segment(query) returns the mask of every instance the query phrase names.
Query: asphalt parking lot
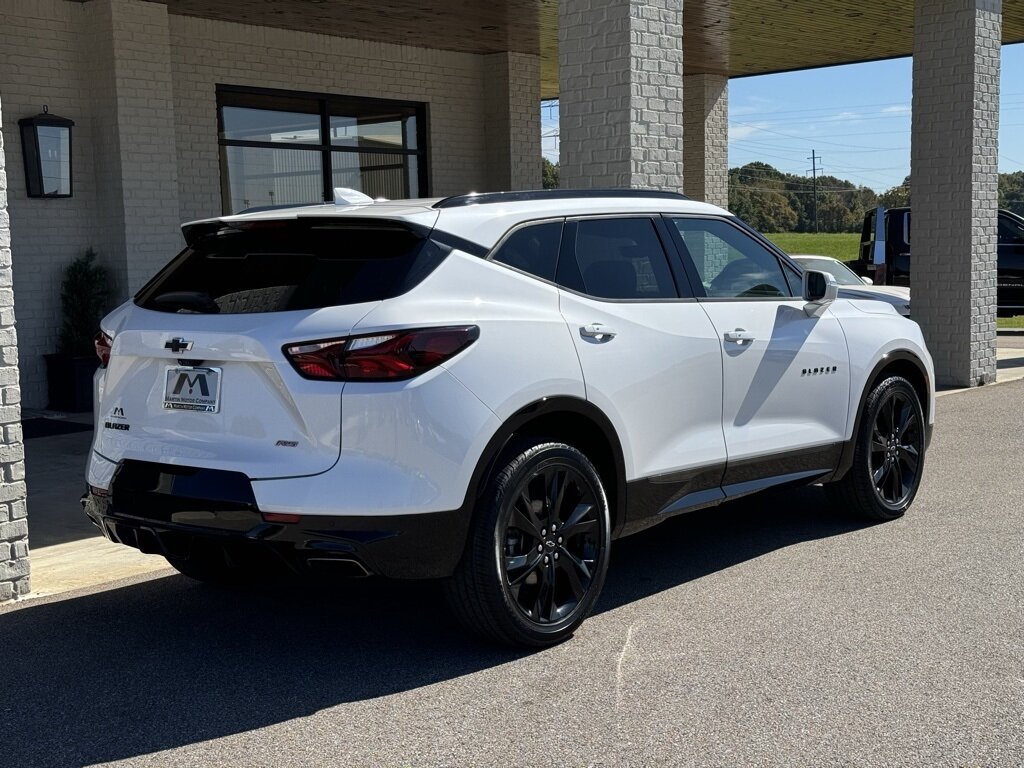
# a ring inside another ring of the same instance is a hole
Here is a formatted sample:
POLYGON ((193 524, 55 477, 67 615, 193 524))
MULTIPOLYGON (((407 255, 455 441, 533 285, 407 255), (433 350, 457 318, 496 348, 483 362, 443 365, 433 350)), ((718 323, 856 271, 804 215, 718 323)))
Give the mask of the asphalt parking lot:
POLYGON ((0 609, 5 641, 18 650, 2 675, 0 761, 4 766, 137 765, 357 766, 482 765, 1020 765, 1024 760, 1024 483, 1021 470, 1024 380, 940 397, 937 428, 920 497, 904 520, 868 526, 838 517, 814 487, 692 514, 615 544, 609 580, 597 614, 566 645, 526 654, 477 643, 450 624, 433 585, 356 582, 315 589, 216 590, 176 576, 140 577, 105 589, 31 601, 0 609))

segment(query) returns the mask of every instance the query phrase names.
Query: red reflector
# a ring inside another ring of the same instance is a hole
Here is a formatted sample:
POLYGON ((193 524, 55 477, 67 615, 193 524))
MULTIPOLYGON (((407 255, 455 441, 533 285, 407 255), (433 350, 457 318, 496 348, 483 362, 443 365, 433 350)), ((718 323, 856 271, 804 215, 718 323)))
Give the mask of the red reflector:
POLYGON ((479 338, 479 328, 475 326, 462 326, 381 332, 369 335, 288 345, 284 349, 284 354, 303 378, 340 381, 400 381, 418 376, 453 357, 479 338))
POLYGON ((90 485, 89 488, 92 494, 98 497, 109 497, 109 490, 105 489, 95 486, 90 485))
POLYGON ((264 512, 262 515, 264 521, 275 523, 286 523, 290 524, 300 522, 301 518, 300 515, 288 513, 276 513, 264 512))

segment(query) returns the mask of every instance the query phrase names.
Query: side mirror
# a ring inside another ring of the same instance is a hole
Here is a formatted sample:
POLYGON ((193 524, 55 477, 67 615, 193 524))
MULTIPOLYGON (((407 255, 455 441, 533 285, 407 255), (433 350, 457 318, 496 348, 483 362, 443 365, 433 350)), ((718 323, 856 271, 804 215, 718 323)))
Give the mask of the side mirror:
POLYGON ((862 280, 864 284, 869 285, 873 285, 874 283, 873 279, 865 276, 866 277, 862 277, 862 280))
POLYGON ((834 277, 830 274, 824 272, 812 270, 806 270, 803 275, 803 299, 807 302, 804 307, 805 313, 809 316, 819 316, 827 306, 835 300, 838 296, 839 287, 834 277))

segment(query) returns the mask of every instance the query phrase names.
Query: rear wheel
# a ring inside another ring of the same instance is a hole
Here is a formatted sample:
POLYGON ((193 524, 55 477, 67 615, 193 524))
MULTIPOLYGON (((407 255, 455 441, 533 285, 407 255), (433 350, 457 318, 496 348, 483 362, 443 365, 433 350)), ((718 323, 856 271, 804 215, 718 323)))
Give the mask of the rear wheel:
POLYGON ((475 515, 464 555, 454 575, 446 582, 446 594, 454 613, 471 631, 510 644, 537 646, 550 645, 569 637, 592 610, 606 576, 610 539, 610 515, 603 484, 592 463, 578 450, 565 444, 545 443, 528 448, 505 463, 492 479, 475 515))
POLYGON ((851 468, 841 480, 824 487, 833 503, 859 515, 878 520, 890 520, 903 515, 915 498, 923 472, 925 447, 925 419, 919 398, 911 383, 899 375, 882 380, 869 394, 865 406, 863 420, 856 439, 854 458, 851 468))

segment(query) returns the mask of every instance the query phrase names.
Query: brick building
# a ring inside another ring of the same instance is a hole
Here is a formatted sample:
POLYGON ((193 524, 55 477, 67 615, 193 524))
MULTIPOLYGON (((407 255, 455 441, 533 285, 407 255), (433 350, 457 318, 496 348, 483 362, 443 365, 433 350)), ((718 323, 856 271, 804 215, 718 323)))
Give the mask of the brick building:
POLYGON ((0 172, 0 423, 5 424, 0 495, 0 600, 27 588, 19 402, 36 409, 47 405, 43 356, 57 347, 61 269, 91 245, 114 276, 118 300, 126 297, 181 248, 180 222, 253 206, 326 200, 333 186, 351 186, 387 198, 540 187, 540 99, 560 97, 562 185, 663 187, 723 205, 727 202, 728 80, 733 77, 913 54, 914 58, 913 171, 915 239, 915 313, 927 335, 942 383, 975 384, 995 380, 995 212, 1000 44, 1024 40, 1024 3, 995 0, 866 0, 860 2, 767 0, 473 0, 427 4, 406 0, 1 0, 0 5, 0 102, 3 112, 0 172), (18 122, 44 107, 74 121, 71 197, 28 198, 18 122))

